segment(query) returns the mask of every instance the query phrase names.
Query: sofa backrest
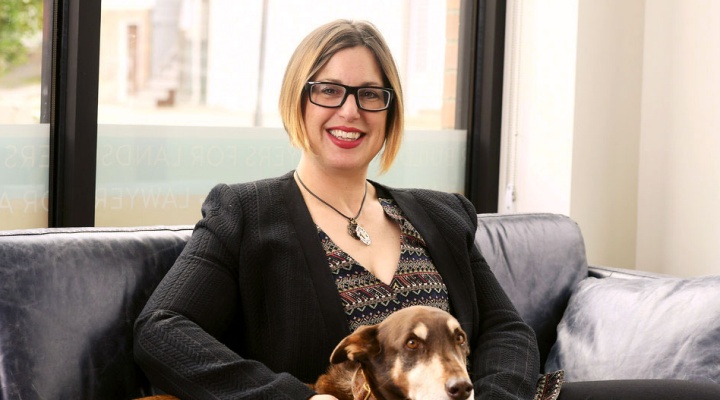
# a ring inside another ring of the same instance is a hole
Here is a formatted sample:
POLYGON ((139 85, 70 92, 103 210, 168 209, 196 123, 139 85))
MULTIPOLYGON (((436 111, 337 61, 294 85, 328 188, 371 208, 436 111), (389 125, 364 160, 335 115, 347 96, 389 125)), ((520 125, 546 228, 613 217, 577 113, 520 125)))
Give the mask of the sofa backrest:
MULTIPOLYGON (((0 232, 0 399, 127 399, 152 394, 151 387, 133 359, 132 334, 134 321, 150 295, 184 247, 192 232, 192 226, 170 227, 45 229, 0 232)), ((567 303, 571 288, 587 274, 584 245, 577 225, 567 217, 545 214, 479 215, 476 242, 521 315, 534 329, 538 338, 543 365, 549 348, 555 340, 556 328, 567 303)))
POLYGON ((147 394, 150 387, 141 371, 133 362, 132 335, 134 321, 149 296, 181 251, 190 235, 191 227, 155 227, 150 228, 106 229, 101 228, 55 229, 0 232, 0 399, 128 399, 147 394))
POLYGON ((588 276, 588 268, 583 238, 578 225, 568 217, 555 214, 480 214, 478 218, 478 226, 475 242, 478 247, 523 319, 533 328, 537 337, 541 358, 541 365, 544 365, 550 349, 555 342, 557 334, 556 329, 566 307, 572 290, 580 280, 588 276))

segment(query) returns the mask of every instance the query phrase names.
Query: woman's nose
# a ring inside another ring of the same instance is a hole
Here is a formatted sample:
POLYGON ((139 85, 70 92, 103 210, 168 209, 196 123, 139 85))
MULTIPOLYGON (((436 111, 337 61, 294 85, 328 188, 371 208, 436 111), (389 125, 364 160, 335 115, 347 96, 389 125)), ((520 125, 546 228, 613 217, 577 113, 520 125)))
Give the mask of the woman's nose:
POLYGON ((359 117, 359 108, 357 104, 356 95, 354 94, 349 94, 344 103, 339 110, 339 114, 347 119, 351 119, 359 117))

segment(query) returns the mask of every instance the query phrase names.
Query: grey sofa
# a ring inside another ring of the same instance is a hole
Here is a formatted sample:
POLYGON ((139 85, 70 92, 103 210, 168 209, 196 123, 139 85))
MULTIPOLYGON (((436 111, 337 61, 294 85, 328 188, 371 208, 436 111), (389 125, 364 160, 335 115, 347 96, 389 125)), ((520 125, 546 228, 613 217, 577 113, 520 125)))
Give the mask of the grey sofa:
POLYGON ((720 275, 686 279, 626 269, 587 265, 582 235, 577 224, 565 216, 542 214, 522 214, 518 215, 480 215, 476 243, 520 313, 536 332, 542 363, 547 373, 562 368, 568 381, 671 379, 720 384, 720 275))
MULTIPOLYGON (((170 227, 47 229, 0 232, 0 400, 21 399, 130 399, 153 394, 152 387, 133 360, 132 331, 134 321, 148 297, 183 248, 192 231, 190 226, 170 227)), ((476 242, 521 314, 536 332, 543 363, 548 371, 565 369, 567 380, 641 378, 675 378, 720 383, 720 352, 707 352, 708 348, 720 348, 720 296, 709 296, 719 288, 716 276, 685 280, 610 268, 587 267, 583 239, 577 224, 565 216, 546 214, 517 214, 513 215, 479 215, 476 242), (643 341, 663 344, 664 336, 672 343, 683 346, 682 356, 692 360, 688 363, 671 360, 672 368, 662 367, 669 361, 656 354, 668 352, 658 347, 640 357, 631 350, 643 341), (688 338, 685 324, 671 320, 678 317, 671 291, 681 293, 682 315, 689 308, 707 313, 703 328, 693 319, 691 327, 698 336, 688 338), (672 325, 648 338, 642 338, 642 325, 656 328, 652 321, 664 320, 672 325), (626 373, 628 360, 636 360, 629 370, 638 371, 634 376, 617 375, 626 373), (617 357, 625 351, 630 357, 617 357), (665 295, 652 297, 660 291, 665 295)))

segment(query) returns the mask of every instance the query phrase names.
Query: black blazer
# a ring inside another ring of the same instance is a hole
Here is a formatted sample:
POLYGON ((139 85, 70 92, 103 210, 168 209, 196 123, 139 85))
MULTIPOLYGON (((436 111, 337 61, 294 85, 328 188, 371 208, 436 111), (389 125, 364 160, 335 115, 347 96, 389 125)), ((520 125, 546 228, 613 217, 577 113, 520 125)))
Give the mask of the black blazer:
MULTIPOLYGON (((203 205, 203 215, 183 252, 151 297, 136 323, 135 352, 137 360, 156 386, 183 399, 228 398, 306 399, 313 394, 302 382, 313 382, 329 365, 329 356, 337 343, 349 333, 348 322, 315 227, 292 173, 282 177, 235 185, 218 185, 211 191, 203 205)), ((431 258, 448 287, 451 310, 468 334, 472 351, 470 368, 477 399, 531 399, 539 369, 539 356, 533 332, 520 318, 474 244, 477 221, 475 210, 467 199, 459 195, 426 190, 392 189, 373 182, 380 195, 392 197, 426 241, 431 258)))

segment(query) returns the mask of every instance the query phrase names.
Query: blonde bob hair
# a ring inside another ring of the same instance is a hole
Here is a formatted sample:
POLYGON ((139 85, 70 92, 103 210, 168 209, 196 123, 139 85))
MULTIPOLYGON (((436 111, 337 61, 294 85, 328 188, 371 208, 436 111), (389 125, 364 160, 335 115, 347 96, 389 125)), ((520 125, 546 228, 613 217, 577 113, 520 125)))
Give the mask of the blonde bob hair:
POLYGON ((380 172, 387 172, 397 156, 402 138, 404 121, 403 100, 400 78, 393 58, 388 46, 381 34, 371 23, 363 21, 337 20, 319 27, 304 38, 290 58, 283 80, 279 101, 279 108, 283 123, 293 145, 307 151, 311 151, 303 114, 307 99, 304 91, 306 83, 312 79, 335 54, 341 50, 357 46, 365 46, 373 53, 383 74, 384 85, 394 90, 393 100, 388 110, 384 148, 380 162, 380 172))

